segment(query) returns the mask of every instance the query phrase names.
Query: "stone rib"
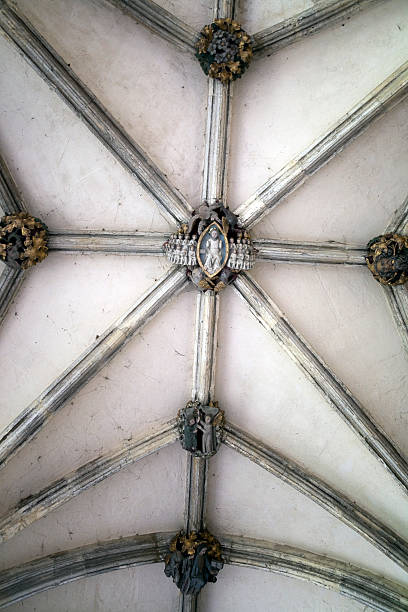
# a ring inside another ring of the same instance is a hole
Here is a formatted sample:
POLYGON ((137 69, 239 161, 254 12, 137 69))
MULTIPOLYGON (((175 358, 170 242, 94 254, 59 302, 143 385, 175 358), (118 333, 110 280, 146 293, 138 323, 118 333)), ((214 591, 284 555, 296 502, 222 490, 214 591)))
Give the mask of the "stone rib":
POLYGON ((113 118, 92 93, 80 80, 64 61, 23 16, 9 6, 4 0, 0 0, 0 28, 16 45, 24 57, 35 69, 50 87, 54 89, 84 122, 87 126, 138 181, 153 199, 167 219, 174 223, 179 223, 188 219, 192 210, 190 206, 169 182, 165 176, 147 155, 113 118))
POLYGON ((225 535, 219 538, 222 545, 222 550, 226 563, 237 566, 264 570, 302 580, 310 581, 321 587, 333 590, 345 597, 353 599, 382 612, 405 612, 408 608, 408 590, 396 583, 356 566, 328 557, 309 552, 305 550, 264 541, 238 536, 225 535))
POLYGON ((405 98, 408 92, 408 61, 401 66, 366 97, 355 106, 330 130, 314 142, 304 151, 292 160, 262 186, 245 202, 239 206, 235 213, 239 215, 242 227, 250 228, 256 224, 284 198, 327 162, 331 158, 343 149, 343 147, 356 137, 376 119, 393 106, 405 98))
POLYGON ((290 460, 260 441, 228 422, 225 428, 225 444, 300 492, 357 532, 393 561, 408 571, 408 544, 394 532, 369 513, 325 483, 320 479, 307 473, 301 466, 290 460))
POLYGON ((378 3, 379 0, 331 0, 327 2, 320 2, 314 6, 281 22, 254 34, 253 37, 254 40, 253 49, 255 56, 275 52, 306 37, 309 37, 325 28, 329 27, 349 18, 354 14, 366 7, 378 3))
POLYGON ((88 230, 79 231, 77 230, 50 230, 49 237, 48 247, 50 251, 70 252, 89 252, 108 253, 122 255, 126 254, 135 255, 147 255, 164 256, 163 246, 164 242, 169 238, 169 234, 154 232, 104 232, 88 230))
POLYGON ((195 44, 199 37, 199 33, 167 10, 150 0, 106 0, 112 5, 118 8, 152 31, 181 49, 186 50, 193 54, 196 51, 195 44))
POLYGON ((22 530, 93 486, 115 474, 125 467, 173 443, 177 438, 176 424, 174 420, 164 424, 151 433, 147 433, 142 437, 123 446, 114 452, 99 457, 86 463, 75 470, 59 479, 37 493, 22 500, 0 520, 0 541, 3 542, 11 538, 22 530))
POLYGON ((333 242, 328 242, 318 243, 308 242, 304 243, 300 242, 272 239, 254 239, 253 243, 258 252, 257 259, 263 261, 295 263, 326 264, 361 265, 366 265, 365 259, 366 251, 366 247, 333 242))
POLYGON ((0 572, 0 608, 4 608, 11 604, 72 581, 124 568, 161 562, 163 561, 174 533, 154 533, 138 536, 127 537, 82 547, 58 553, 37 559, 16 567, 0 572))
POLYGON ((393 287, 383 286, 384 291, 391 310, 392 315, 405 349, 408 353, 408 288, 404 285, 400 285, 393 287))
POLYGON ((0 327, 2 324, 7 312, 23 281, 25 276, 23 272, 12 268, 4 264, 4 268, 0 274, 0 327))
POLYGON ((33 402, 5 429, 0 438, 0 466, 4 466, 14 454, 40 430, 46 422, 68 399, 88 382, 130 339, 139 330, 173 297, 187 284, 185 272, 173 268, 147 292, 141 297, 135 305, 109 328, 33 402))
POLYGON ((408 491, 408 463, 398 450, 364 410, 360 403, 356 400, 342 382, 334 375, 323 361, 313 350, 290 324, 271 299, 247 274, 240 274, 234 284, 235 289, 248 305, 252 313, 265 329, 270 332, 321 393, 326 400, 339 414, 360 438, 368 448, 389 470, 406 492, 408 491))
POLYGON ((0 207, 6 215, 9 214, 15 214, 26 210, 25 205, 12 177, 4 159, 0 155, 0 207))

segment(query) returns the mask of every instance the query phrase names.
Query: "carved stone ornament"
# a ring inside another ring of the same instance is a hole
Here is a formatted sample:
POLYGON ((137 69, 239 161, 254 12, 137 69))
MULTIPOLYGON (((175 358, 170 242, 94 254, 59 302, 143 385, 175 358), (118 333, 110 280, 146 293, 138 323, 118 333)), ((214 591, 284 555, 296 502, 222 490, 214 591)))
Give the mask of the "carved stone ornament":
POLYGON ((189 223, 181 225, 177 233, 173 234, 163 247, 169 261, 174 264, 186 266, 188 275, 192 282, 201 290, 212 290, 216 292, 220 291, 233 281, 241 270, 248 270, 252 268, 255 262, 255 250, 248 232, 238 228, 238 218, 226 207, 221 202, 217 201, 211 205, 204 203, 194 213, 189 223))
POLYGON ((252 56, 252 49, 251 38, 236 21, 229 19, 218 19, 209 25, 206 25, 201 31, 201 35, 196 44, 197 50, 196 55, 205 74, 212 78, 218 79, 224 84, 241 77, 250 63, 252 56))
POLYGON ((207 531, 193 532, 188 536, 181 532, 171 541, 169 554, 165 557, 165 567, 164 571, 167 577, 171 577, 179 590, 186 594, 197 595, 208 582, 216 583, 218 573, 223 567, 223 560, 221 556, 221 547, 219 541, 207 531))
POLYGON ((390 233, 375 238, 370 241, 367 246, 367 254, 366 259, 367 265, 376 280, 381 283, 387 285, 395 285, 404 284, 408 279, 408 237, 390 233))
POLYGON ((27 269, 40 262, 48 255, 47 240, 47 228, 39 219, 35 218, 24 212, 21 212, 17 214, 7 215, 1 218, 0 223, 0 258, 7 264, 17 269, 27 269))
POLYGON ((210 402, 209 405, 203 405, 196 401, 187 402, 187 406, 178 412, 178 427, 181 444, 184 449, 199 457, 208 457, 216 453, 220 446, 222 440, 224 421, 224 413, 218 406, 218 402, 210 402))

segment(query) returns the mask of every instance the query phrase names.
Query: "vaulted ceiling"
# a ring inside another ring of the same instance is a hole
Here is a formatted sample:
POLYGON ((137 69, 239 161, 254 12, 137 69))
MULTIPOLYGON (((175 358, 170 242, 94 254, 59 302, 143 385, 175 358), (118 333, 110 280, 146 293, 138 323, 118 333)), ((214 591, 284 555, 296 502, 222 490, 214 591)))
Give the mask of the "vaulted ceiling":
MULTIPOLYGON (((229 534, 291 547, 340 561, 338 575, 349 563, 408 589, 408 517, 406 457, 408 453, 408 374, 403 322, 398 329, 385 292, 364 265, 364 244, 384 231, 408 194, 408 76, 402 70, 395 91, 383 83, 408 60, 408 3, 404 0, 373 2, 334 2, 356 9, 310 36, 299 36, 291 45, 276 42, 256 56, 244 77, 233 84, 226 199, 231 209, 244 212, 252 195, 284 167, 294 167, 300 153, 329 133, 335 154, 310 165, 294 191, 277 186, 278 198, 264 207, 268 213, 250 230, 262 254, 250 276, 259 284, 259 295, 243 280, 219 293, 214 394, 232 426, 226 442, 208 464, 205 523, 221 539, 229 534), (271 313, 250 299, 261 296, 272 298, 297 332, 326 364, 320 383, 304 350, 300 357, 274 329, 271 313), (341 380, 383 437, 378 441, 368 426, 366 435, 350 400, 329 391, 329 371, 341 380), (313 494, 307 475, 318 478, 342 499, 356 504, 356 514, 338 502, 324 501, 321 484, 313 494), (287 468, 255 465, 261 445, 287 462, 287 468), (342 141, 334 127, 354 108, 355 125, 342 141), (376 111, 361 110, 360 102, 382 83, 376 111), (245 456, 243 439, 233 431, 246 432, 255 443, 251 461, 245 456), (382 538, 372 518, 397 536, 382 538), (401 460, 386 454, 392 446, 401 460), (301 469, 296 483, 293 462, 301 469)), ((41 394, 124 314, 172 268, 153 243, 152 233, 168 234, 176 226, 150 193, 83 119, 87 110, 72 109, 28 61, 10 33, 0 37, 0 152, 30 213, 44 220, 51 232, 49 256, 28 273, 10 305, 0 330, 1 362, 0 427, 7 432, 27 407, 47 405, 41 394), (148 232, 152 256, 141 245, 148 232)), ((109 361, 101 359, 77 391, 75 383, 36 430, 25 424, 16 447, 6 451, 7 464, 1 470, 0 527, 5 541, 0 546, 1 570, 58 552, 135 535, 176 531, 184 527, 186 486, 189 459, 171 434, 146 452, 133 443, 158 434, 191 397, 195 345, 196 305, 205 295, 182 283, 170 287, 175 296, 145 325, 136 325, 134 337, 109 361), (39 492, 95 458, 138 447, 90 487, 66 485, 64 496, 48 497, 19 512, 19 501, 39 492)), ((194 209, 201 203, 206 135, 208 81, 193 54, 141 25, 131 13, 118 10, 119 0, 18 0, 15 5, 158 168, 194 209)), ((264 572, 230 562, 199 597, 198 610, 369 611, 372 607, 317 585, 317 579, 297 580, 286 571, 264 572)), ((9 605, 9 610, 67 611, 177 610, 180 594, 157 563, 90 576, 9 605)), ((255 33, 285 21, 305 10, 317 11, 321 3, 310 0, 241 0, 236 16, 248 32, 255 33)), ((160 0, 158 4, 197 31, 213 20, 214 1, 160 0)))

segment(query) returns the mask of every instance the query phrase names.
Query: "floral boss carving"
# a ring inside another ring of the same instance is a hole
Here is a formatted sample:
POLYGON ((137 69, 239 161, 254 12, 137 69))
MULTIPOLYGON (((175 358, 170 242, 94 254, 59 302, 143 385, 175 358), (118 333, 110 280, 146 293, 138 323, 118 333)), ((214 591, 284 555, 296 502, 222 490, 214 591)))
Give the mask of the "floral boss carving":
POLYGON ((218 79, 224 84, 241 77, 247 68, 252 58, 252 50, 251 37, 242 28, 238 22, 228 18, 226 19, 218 19, 209 25, 207 25, 201 30, 200 37, 196 45, 197 50, 196 55, 205 74, 212 78, 218 79))
POLYGON ((389 233, 375 238, 368 243, 367 248, 366 262, 368 267, 377 281, 383 284, 390 285, 396 285, 403 284, 408 281, 408 236, 389 233))
POLYGON ((181 225, 176 233, 172 234, 170 238, 163 247, 167 257, 171 263, 186 266, 188 275, 192 282, 201 290, 209 290, 220 291, 233 281, 241 270, 248 270, 252 268, 255 262, 255 252, 249 233, 238 227, 238 217, 217 200, 214 204, 203 203, 194 214, 188 224, 181 225))
POLYGON ((171 541, 169 553, 165 559, 165 567, 164 571, 167 577, 171 577, 179 590, 186 594, 193 595, 197 595, 208 582, 216 583, 218 573, 223 567, 223 560, 221 556, 221 547, 219 541, 207 531, 200 532, 192 532, 188 536, 181 532, 171 541))
POLYGON ((179 411, 178 418, 178 426, 180 441, 183 448, 198 457, 208 457, 216 453, 222 441, 223 428, 224 424, 224 413, 218 406, 218 402, 210 402, 209 405, 204 405, 197 401, 192 401, 187 403, 186 407, 179 411))
POLYGON ((1 218, 0 223, 0 257, 6 264, 17 269, 27 269, 40 262, 48 255, 47 240, 47 228, 39 219, 35 218, 24 212, 21 212, 17 214, 7 215, 1 218))

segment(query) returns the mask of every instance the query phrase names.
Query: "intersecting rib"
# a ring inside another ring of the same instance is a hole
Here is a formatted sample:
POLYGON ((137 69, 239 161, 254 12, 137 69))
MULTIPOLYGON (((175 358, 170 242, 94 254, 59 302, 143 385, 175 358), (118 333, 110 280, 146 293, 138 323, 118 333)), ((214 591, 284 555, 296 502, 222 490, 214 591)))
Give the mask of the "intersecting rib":
MULTIPOLYGON (((214 389, 216 352, 217 344, 218 300, 218 296, 210 291, 198 293, 197 300, 193 371, 193 382, 192 399, 207 404, 211 397, 214 389)), ((187 463, 185 525, 186 533, 202 530, 205 526, 205 509, 207 482, 208 460, 188 454, 187 463)), ((195 612, 197 608, 197 595, 187 595, 180 593, 180 612, 195 612)))
POLYGON ((0 609, 4 607, 50 589, 75 580, 121 569, 127 567, 157 563, 163 561, 168 551, 169 544, 176 533, 151 533, 153 534, 138 535, 94 544, 50 555, 0 572, 0 609))
POLYGON ((6 541, 37 520, 42 518, 68 501, 129 465, 173 443, 177 438, 177 432, 175 419, 162 425, 153 432, 149 432, 112 453, 101 456, 81 466, 75 470, 59 479, 37 493, 21 500, 7 515, 0 519, 0 542, 6 541))
POLYGON ((408 544, 394 532, 363 509, 318 478, 307 473, 302 467, 230 423, 227 423, 225 429, 225 444, 296 489, 329 512, 348 526, 356 531, 391 559, 408 571, 408 544))
POLYGON ((6 464, 13 454, 19 450, 23 445, 37 433, 48 419, 54 413, 101 369, 130 339, 145 324, 174 296, 188 283, 184 271, 174 269, 157 282, 151 290, 145 293, 135 305, 109 328, 73 363, 31 404, 5 429, 0 438, 0 467, 6 464))
POLYGON ((396 326, 400 334, 405 350, 408 352, 408 288, 403 285, 393 287, 383 286, 396 326))
POLYGON ((21 271, 12 269, 11 267, 4 265, 4 268, 0 274, 0 327, 5 317, 8 309, 13 299, 17 293, 24 279, 24 273, 21 271))
POLYGON ((0 27, 4 32, 17 46, 25 58, 37 71, 41 76, 62 98, 84 122, 87 126, 137 179, 160 208, 161 212, 172 222, 179 223, 188 219, 192 209, 145 153, 126 133, 122 127, 113 119, 102 105, 58 55, 25 18, 9 6, 4 0, 0 0, 0 27))
POLYGON ((50 251, 71 252, 89 252, 108 253, 122 255, 126 254, 139 255, 149 255, 160 256, 164 255, 163 246, 164 242, 169 238, 169 234, 154 232, 105 232, 89 230, 77 231, 79 230, 49 230, 48 247, 50 251))
POLYGON ((194 53, 196 49, 195 44, 199 36, 198 32, 168 11, 151 0, 106 0, 111 4, 119 8, 158 35, 182 49, 194 53))
POLYGON ((0 208, 4 210, 4 214, 13 214, 25 211, 25 206, 7 166, 5 161, 0 155, 0 208))
POLYGON ((355 566, 329 557, 315 554, 305 550, 240 536, 226 535, 219 537, 222 547, 223 556, 228 564, 249 568, 265 570, 290 577, 312 582, 321 587, 334 590, 345 597, 353 599, 382 612, 405 612, 408 608, 408 590, 393 582, 355 566))
POLYGON ((328 0, 330 1, 316 3, 316 5, 281 22, 254 34, 253 36, 254 40, 253 50, 256 55, 263 52, 272 53, 305 37, 309 37, 317 32, 338 22, 345 19, 349 19, 351 15, 362 10, 366 6, 378 3, 379 0, 328 0))
POLYGON ((321 167, 370 124, 392 106, 401 101, 408 94, 408 62, 406 62, 384 81, 364 99, 354 107, 329 131, 313 143, 264 184, 245 202, 234 212, 239 215, 242 227, 249 228, 259 222, 271 209, 321 167))
MULTIPOLYGON (((232 535, 219 535, 223 555, 227 564, 275 572, 293 578, 311 581, 319 586, 335 590, 345 597, 360 601, 382 612, 405 612, 408 604, 408 592, 398 584, 355 566, 328 557, 315 554, 305 550, 263 541, 232 535)), ((98 543, 46 556, 0 572, 0 607, 2 608, 42 592, 72 581, 124 568, 161 562, 166 554, 174 533, 153 533, 98 543)))
POLYGON ((387 233, 408 234, 408 196, 399 208, 395 211, 384 232, 387 233))
POLYGON ((366 248, 362 246, 352 245, 334 242, 328 242, 318 243, 308 242, 304 243, 292 241, 286 241, 274 239, 254 239, 253 243, 257 251, 257 259, 263 261, 295 263, 328 264, 366 265, 365 258, 366 248))
POLYGON ((338 380, 322 360, 296 331, 290 324, 271 299, 260 287, 255 281, 245 274, 241 274, 234 283, 234 287, 247 304, 255 318, 273 335, 322 394, 326 400, 342 417, 353 430, 358 434, 369 449, 389 470, 408 493, 408 465, 406 460, 398 451, 364 410, 360 403, 354 398, 342 382, 338 380))

